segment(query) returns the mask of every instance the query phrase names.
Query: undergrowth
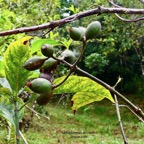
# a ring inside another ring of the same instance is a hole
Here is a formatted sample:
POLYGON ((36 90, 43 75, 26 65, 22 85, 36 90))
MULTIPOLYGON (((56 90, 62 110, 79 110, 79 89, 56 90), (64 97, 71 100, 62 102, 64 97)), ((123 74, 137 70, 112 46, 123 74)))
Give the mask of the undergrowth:
MULTIPOLYGON (((43 117, 34 115, 29 128, 27 132, 23 133, 29 144, 123 144, 123 140, 122 138, 118 120, 117 119, 117 115, 115 110, 115 106, 109 101, 105 99, 100 102, 96 102, 87 106, 83 107, 77 111, 75 115, 73 113, 70 107, 70 102, 61 101, 59 105, 56 107, 57 102, 52 102, 43 107, 41 112, 47 116, 49 116, 50 120, 48 120, 43 117)), ((142 144, 144 140, 144 124, 139 121, 129 110, 124 107, 121 107, 121 115, 126 136, 130 144, 142 144)), ((4 144, 4 136, 6 133, 6 131, 1 129, 0 132, 0 140, 1 138, 0 144, 4 144)), ((131 97, 136 104, 139 104, 143 98, 135 98, 131 97)), ((20 144, 24 144, 22 140, 20 144)), ((143 109, 142 105, 139 106, 143 109)))

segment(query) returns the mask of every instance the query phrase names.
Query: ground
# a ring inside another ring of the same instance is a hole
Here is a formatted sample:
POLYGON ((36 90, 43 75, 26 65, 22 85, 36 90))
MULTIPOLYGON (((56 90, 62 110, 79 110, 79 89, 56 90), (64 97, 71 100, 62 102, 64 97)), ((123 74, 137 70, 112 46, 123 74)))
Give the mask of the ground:
MULTIPOLYGON (((49 116, 50 120, 47 119, 40 116, 38 117, 34 115, 29 128, 27 132, 23 133, 29 144, 122 144, 124 143, 122 138, 118 120, 117 121, 117 116, 114 103, 113 105, 109 100, 105 99, 100 102, 96 102, 92 104, 79 109, 74 116, 70 106, 70 101, 64 101, 66 100, 61 101, 59 105, 56 108, 57 102, 52 102, 43 107, 44 112, 49 116)), ((121 106, 121 115, 125 132, 127 139, 130 144, 142 144, 144 140, 144 124, 137 119, 127 108, 121 106)), ((127 97, 138 106, 144 110, 144 106, 142 102, 143 98, 139 96, 136 97, 132 96, 127 97)), ((4 133, 0 132, 1 133, 4 135, 4 133)), ((23 144, 23 142, 20 143, 23 144)), ((5 143, 0 143, 1 144, 5 143)))

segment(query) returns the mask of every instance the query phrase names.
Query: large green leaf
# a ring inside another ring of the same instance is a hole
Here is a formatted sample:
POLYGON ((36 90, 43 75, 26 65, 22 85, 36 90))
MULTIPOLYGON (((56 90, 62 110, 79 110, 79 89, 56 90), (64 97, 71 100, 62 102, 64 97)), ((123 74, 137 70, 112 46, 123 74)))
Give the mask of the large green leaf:
MULTIPOLYGON (((105 98, 109 99, 110 101, 114 102, 114 101, 109 91, 110 90, 108 90, 99 84, 92 80, 86 77, 76 76, 70 76, 67 80, 67 81, 57 88, 54 91, 55 94, 70 93, 76 93, 73 97, 72 99, 73 103, 72 109, 75 110, 76 110, 81 107, 88 104, 93 102, 96 101, 100 101, 105 98)), ((62 77, 58 78, 53 82, 56 84, 60 83, 65 77, 64 76, 62 77)))
POLYGON ((57 41, 49 39, 39 39, 35 41, 32 43, 31 54, 32 52, 32 54, 38 51, 39 50, 41 50, 39 49, 43 46, 41 45, 48 44, 55 45, 59 45, 59 43, 57 41))
POLYGON ((14 92, 18 93, 18 92, 24 85, 27 79, 30 74, 30 72, 24 69, 22 66, 26 60, 30 57, 30 49, 28 41, 31 37, 28 36, 21 39, 11 43, 5 53, 4 58, 4 65, 6 77, 11 87, 14 92))

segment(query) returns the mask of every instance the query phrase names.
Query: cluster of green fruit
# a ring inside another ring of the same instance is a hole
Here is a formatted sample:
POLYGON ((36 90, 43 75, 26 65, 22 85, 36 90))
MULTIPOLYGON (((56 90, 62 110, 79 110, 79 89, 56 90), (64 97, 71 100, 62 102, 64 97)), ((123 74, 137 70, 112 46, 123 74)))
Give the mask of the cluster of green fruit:
MULTIPOLYGON (((53 84, 54 76, 53 78, 53 73, 55 69, 56 69, 59 64, 59 62, 53 58, 52 59, 54 52, 54 48, 53 46, 48 44, 44 44, 41 48, 41 50, 42 54, 46 57, 34 56, 32 57, 27 60, 23 65, 24 68, 30 71, 33 71, 38 69, 40 70, 40 74, 38 78, 33 79, 32 81, 28 81, 26 85, 30 88, 33 92, 38 94, 38 96, 36 100, 37 104, 42 105, 46 105, 50 100, 53 94, 53 88, 54 90, 53 84)), ((70 50, 66 50, 62 52, 60 57, 70 63, 73 63, 75 60, 76 59, 74 53, 70 50)))
POLYGON ((87 27, 88 28, 82 27, 73 27, 69 29, 69 33, 71 38, 76 41, 84 41, 82 40, 86 41, 90 39, 93 39, 97 37, 97 36, 101 31, 101 23, 98 21, 94 21, 90 23, 87 27))
MULTIPOLYGON (((54 59, 54 48, 53 46, 48 44, 44 44, 41 48, 41 51, 42 53, 45 57, 34 56, 26 61, 23 66, 26 69, 30 71, 36 70, 39 69, 40 71, 40 73, 39 78, 36 78, 31 81, 27 82, 27 84, 26 85, 34 92, 38 94, 36 101, 39 105, 43 105, 47 104, 50 100, 53 94, 53 88, 54 90, 53 81, 54 80, 53 73, 54 71, 60 63, 56 60, 58 59, 54 59)), ((70 28, 69 31, 70 36, 73 40, 80 41, 86 41, 90 39, 96 38, 96 36, 100 33, 101 29, 101 25, 100 22, 96 21, 94 21, 87 26, 87 28, 81 27, 77 27, 79 28, 74 27, 70 28)), ((70 50, 67 49, 61 53, 60 59, 64 59, 66 61, 71 64, 73 64, 76 60, 75 54, 70 50)))

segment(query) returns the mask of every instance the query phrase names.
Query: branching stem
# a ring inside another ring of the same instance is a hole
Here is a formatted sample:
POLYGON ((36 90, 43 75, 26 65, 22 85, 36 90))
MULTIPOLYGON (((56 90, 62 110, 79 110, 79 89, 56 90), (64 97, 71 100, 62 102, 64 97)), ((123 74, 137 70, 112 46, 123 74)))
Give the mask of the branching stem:
POLYGON ((128 144, 127 140, 125 135, 123 126, 120 114, 119 104, 118 103, 117 96, 114 94, 115 103, 116 109, 117 114, 119 123, 120 123, 120 127, 122 135, 124 142, 124 144, 128 144))
POLYGON ((144 120, 144 114, 142 110, 138 107, 136 106, 125 97, 117 91, 112 87, 106 83, 90 74, 83 70, 77 67, 76 68, 76 72, 81 73, 81 75, 85 76, 93 80, 103 86, 107 89, 113 94, 114 94, 118 97, 120 98, 130 106, 134 111, 136 113, 144 120))
MULTIPOLYGON (((54 89, 58 87, 64 83, 72 73, 73 72, 74 72, 77 65, 82 58, 84 51, 84 50, 86 46, 86 41, 85 36, 83 40, 83 45, 81 49, 80 55, 78 59, 76 61, 71 67, 70 65, 70 70, 66 77, 65 77, 63 81, 58 84, 53 86, 53 90, 54 89)), ((66 62, 62 59, 59 59, 52 57, 55 59, 62 62, 66 62)))
MULTIPOLYGON (((123 18, 119 15, 116 13, 115 12, 116 17, 125 22, 136 22, 144 20, 144 17, 133 19, 127 19, 123 18)), ((122 8, 122 7, 116 4, 110 0, 108 0, 109 3, 113 5, 113 6, 118 8, 122 8)))

